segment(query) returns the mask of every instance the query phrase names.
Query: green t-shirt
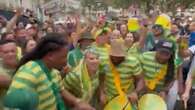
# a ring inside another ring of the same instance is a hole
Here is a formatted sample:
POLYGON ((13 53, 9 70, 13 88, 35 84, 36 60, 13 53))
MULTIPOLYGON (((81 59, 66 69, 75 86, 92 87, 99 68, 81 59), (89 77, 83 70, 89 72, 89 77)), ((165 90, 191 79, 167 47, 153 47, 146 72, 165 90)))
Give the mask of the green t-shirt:
MULTIPOLYGON (((142 71, 141 65, 139 61, 136 57, 130 56, 126 56, 124 61, 120 64, 117 66, 116 67, 116 68, 118 71, 120 75, 121 83, 121 87, 123 91, 127 94, 132 91, 133 91, 135 86, 134 85, 134 76, 140 75, 142 71)), ((105 72, 105 93, 107 97, 108 101, 109 100, 118 95, 119 94, 115 86, 114 80, 114 76, 112 72, 112 67, 111 69, 110 63, 108 60, 105 65, 106 68, 104 74, 105 72)))
MULTIPOLYGON (((164 65, 159 63, 155 60, 155 56, 156 52, 147 52, 143 53, 141 56, 140 54, 140 59, 142 66, 144 74, 144 79, 147 80, 151 80, 155 78, 156 78, 157 75, 156 75, 159 71, 164 65)), ((164 87, 163 84, 164 86, 164 80, 161 80, 156 86, 155 90, 159 91, 158 90, 158 89, 164 87)))
POLYGON ((26 89, 32 91, 34 91, 37 95, 38 93, 39 100, 39 104, 37 110, 56 110, 57 108, 56 98, 51 87, 53 82, 57 86, 59 90, 63 90, 64 88, 59 71, 53 69, 50 71, 52 79, 52 81, 50 81, 47 77, 46 73, 42 70, 39 64, 35 61, 30 61, 28 62, 19 68, 19 70, 18 70, 13 78, 12 82, 9 89, 8 93, 16 89, 26 89))
MULTIPOLYGON (((166 64, 161 64, 157 62, 155 58, 156 52, 146 52, 142 54, 139 59, 140 59, 144 74, 144 79, 147 80, 151 80, 155 78, 156 78, 157 75, 155 74, 159 73, 159 72, 163 66, 168 65, 166 64)), ((154 88, 154 90, 158 92, 164 87, 164 84, 165 78, 161 80, 157 83, 155 90, 154 88)), ((176 74, 177 66, 175 63, 176 68, 175 66, 175 71, 174 75, 175 73, 174 77, 176 74)))
POLYGON ((103 46, 99 46, 95 44, 93 44, 92 47, 93 48, 96 50, 99 56, 100 62, 100 69, 101 67, 100 72, 101 74, 103 70, 104 67, 105 69, 105 66, 103 66, 107 63, 105 62, 108 62, 109 56, 109 51, 110 45, 106 44, 103 46))
POLYGON ((141 52, 141 49, 139 47, 139 43, 135 43, 131 46, 133 47, 127 48, 126 47, 126 51, 128 56, 132 56, 132 55, 136 57, 138 57, 141 52))
POLYGON ((83 61, 83 59, 78 66, 68 74, 66 76, 64 79, 64 82, 65 88, 75 96, 82 99, 83 101, 87 102, 91 102, 93 99, 92 98, 95 92, 96 91, 99 84, 99 76, 98 78, 99 74, 97 70, 96 74, 95 72, 93 77, 90 77, 88 72, 85 67, 86 67, 86 65, 83 61))

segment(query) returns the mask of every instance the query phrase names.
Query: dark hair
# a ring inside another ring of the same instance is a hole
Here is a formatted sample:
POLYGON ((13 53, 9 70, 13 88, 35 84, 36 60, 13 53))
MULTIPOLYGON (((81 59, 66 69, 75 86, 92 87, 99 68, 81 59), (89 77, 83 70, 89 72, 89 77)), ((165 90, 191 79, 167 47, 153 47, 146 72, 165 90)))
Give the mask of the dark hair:
MULTIPOLYGON (((28 41, 32 41, 30 40, 25 40, 23 45, 21 46, 22 50, 22 53, 23 55, 27 53, 25 52, 28 44, 30 42, 28 41)), ((32 39, 33 41, 38 42, 36 40, 32 39)))
POLYGON ((168 86, 168 85, 172 80, 173 82, 175 71, 175 65, 174 61, 175 57, 175 53, 174 51, 172 55, 171 53, 171 56, 168 62, 167 75, 166 73, 165 80, 165 85, 168 86))
POLYGON ((161 31, 160 32, 160 34, 163 34, 164 33, 164 29, 163 29, 162 25, 156 24, 153 26, 152 25, 152 29, 157 30, 161 31))
POLYGON ((68 49, 68 43, 64 36, 62 34, 56 33, 50 33, 48 34, 42 38, 40 40, 35 48, 30 52, 23 56, 19 63, 17 70, 20 66, 21 66, 28 62, 28 61, 41 59, 47 54, 50 52, 55 51, 63 47, 67 47, 68 49))
POLYGON ((2 45, 10 43, 15 43, 15 44, 17 43, 13 40, 0 40, 0 45, 2 45))
POLYGON ((6 40, 7 39, 7 35, 12 34, 15 36, 13 32, 5 32, 7 33, 3 33, 1 39, 2 40, 6 40))
MULTIPOLYGON (((165 77, 165 85, 168 86, 167 84, 169 84, 172 80, 173 82, 175 71, 175 61, 174 63, 175 59, 175 52, 174 45, 173 46, 169 48, 163 47, 164 48, 168 49, 169 51, 170 49, 171 55, 168 61, 168 63, 167 72, 165 73, 167 73, 165 77)), ((166 42, 168 42, 173 44, 175 43, 173 43, 170 41, 163 39, 162 39, 156 44, 155 45, 153 49, 153 51, 158 51, 159 48, 162 48, 163 43, 166 42)))
POLYGON ((49 26, 48 28, 47 26, 46 32, 49 33, 48 30, 50 27, 54 33, 55 30, 53 26, 49 26))
POLYGON ((173 22, 172 25, 176 25, 178 28, 178 25, 177 24, 173 22))
POLYGON ((131 32, 133 36, 134 40, 134 43, 138 41, 139 41, 140 37, 140 34, 137 32, 131 32))

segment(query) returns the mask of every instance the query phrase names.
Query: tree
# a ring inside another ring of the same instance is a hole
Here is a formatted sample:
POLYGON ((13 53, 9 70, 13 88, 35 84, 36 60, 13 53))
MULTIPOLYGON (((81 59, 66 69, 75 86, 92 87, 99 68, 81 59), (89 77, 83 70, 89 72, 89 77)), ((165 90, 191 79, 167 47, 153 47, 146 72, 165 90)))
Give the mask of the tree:
POLYGON ((131 5, 129 4, 132 4, 134 0, 112 0, 113 2, 113 6, 117 8, 127 8, 131 5))
POLYGON ((91 5, 95 5, 96 4, 96 0, 81 0, 81 4, 83 7, 87 7, 91 5))
POLYGON ((101 2, 110 6, 112 6, 116 8, 122 8, 127 9, 131 4, 135 4, 138 5, 139 8, 143 8, 143 9, 146 13, 149 12, 150 9, 156 9, 156 6, 159 6, 160 10, 164 12, 168 12, 169 11, 173 12, 176 11, 177 8, 180 7, 184 8, 184 9, 192 7, 195 5, 195 0, 81 0, 81 2, 83 6, 94 5, 94 6, 97 5, 97 1, 100 2, 101 2))

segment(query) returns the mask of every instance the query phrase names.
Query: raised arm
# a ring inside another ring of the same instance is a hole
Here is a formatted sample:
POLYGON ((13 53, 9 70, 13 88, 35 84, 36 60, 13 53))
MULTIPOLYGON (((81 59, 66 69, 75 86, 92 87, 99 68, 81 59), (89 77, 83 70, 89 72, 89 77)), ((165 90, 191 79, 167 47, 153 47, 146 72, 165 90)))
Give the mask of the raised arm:
POLYGON ((139 46, 140 49, 144 47, 145 42, 148 31, 148 28, 143 26, 142 25, 140 32, 139 46))
POLYGON ((16 12, 12 19, 9 21, 8 22, 6 27, 6 31, 9 32, 11 31, 16 24, 16 23, 18 19, 21 15, 23 10, 23 8, 17 8, 16 12))

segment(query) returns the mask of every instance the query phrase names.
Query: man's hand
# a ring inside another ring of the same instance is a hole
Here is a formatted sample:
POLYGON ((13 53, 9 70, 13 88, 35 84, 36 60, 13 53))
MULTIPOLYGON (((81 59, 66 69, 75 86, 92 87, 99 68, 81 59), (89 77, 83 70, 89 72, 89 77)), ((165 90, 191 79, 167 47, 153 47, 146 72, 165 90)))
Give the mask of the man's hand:
POLYGON ((159 94, 159 96, 160 96, 165 100, 166 100, 167 94, 165 91, 161 91, 159 94))
POLYGON ((100 96, 100 101, 101 107, 104 107, 106 103, 106 95, 103 93, 101 93, 100 96))
POLYGON ((0 75, 0 88, 5 88, 5 89, 9 88, 9 87, 11 83, 11 77, 4 75, 0 75))
POLYGON ((133 92, 128 95, 128 100, 129 98, 130 102, 136 104, 138 100, 138 96, 137 92, 133 92))
POLYGON ((182 100, 187 102, 188 101, 190 96, 189 97, 189 93, 185 92, 182 96, 182 100))
POLYGON ((61 74, 62 80, 70 71, 70 67, 66 66, 64 67, 63 68, 61 74))

